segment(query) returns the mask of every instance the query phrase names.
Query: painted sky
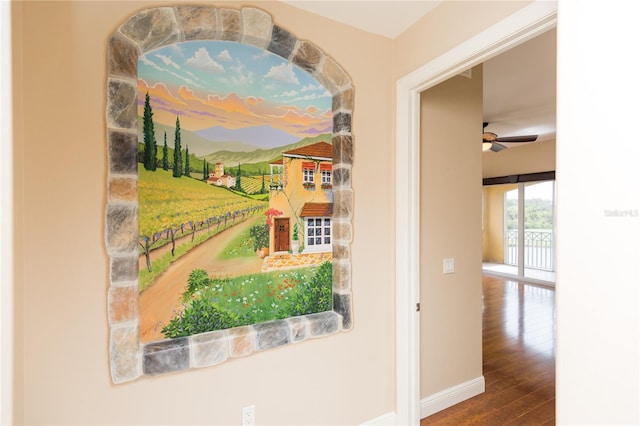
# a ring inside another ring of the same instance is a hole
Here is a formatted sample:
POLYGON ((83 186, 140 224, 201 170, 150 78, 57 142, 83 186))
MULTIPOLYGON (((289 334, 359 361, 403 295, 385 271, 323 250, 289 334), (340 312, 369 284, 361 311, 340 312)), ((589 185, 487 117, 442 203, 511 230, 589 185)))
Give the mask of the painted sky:
POLYGON ((280 57, 258 48, 233 42, 217 41, 195 41, 175 44, 147 53, 139 58, 138 69, 138 115, 143 116, 145 93, 149 93, 155 122, 174 126, 178 114, 182 128, 194 131, 216 126, 234 129, 252 126, 269 125, 301 138, 331 132, 331 117, 332 99, 328 91, 306 72, 280 57))

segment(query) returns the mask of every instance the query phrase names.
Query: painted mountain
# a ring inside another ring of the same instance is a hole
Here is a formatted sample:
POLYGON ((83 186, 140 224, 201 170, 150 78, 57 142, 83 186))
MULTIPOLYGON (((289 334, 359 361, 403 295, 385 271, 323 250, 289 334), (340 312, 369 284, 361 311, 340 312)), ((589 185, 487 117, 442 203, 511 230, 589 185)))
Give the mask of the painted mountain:
MULTIPOLYGON (((239 163, 252 163, 269 162, 280 157, 282 152, 323 141, 332 144, 332 136, 331 132, 312 137, 300 138, 283 133, 286 137, 281 137, 288 142, 283 145, 276 145, 275 147, 262 149, 254 145, 236 140, 216 141, 209 140, 199 135, 199 131, 194 132, 189 130, 181 129, 181 139, 183 147, 188 145, 190 153, 199 158, 205 158, 212 163, 220 162, 228 166, 235 166, 239 163)), ((167 136, 167 145, 170 149, 174 148, 175 127, 155 122, 156 143, 160 151, 164 143, 164 132, 167 136)), ((242 129, 236 131, 225 129, 220 134, 223 139, 225 134, 231 135, 239 131, 238 138, 243 138, 242 129)), ((143 140, 142 127, 142 118, 139 117, 138 136, 141 144, 143 140)), ((273 129, 272 136, 278 133, 277 129, 273 129)))
MULTIPOLYGON (((300 140, 300 138, 266 124, 265 125, 241 128, 237 129, 228 129, 221 126, 216 126, 196 131, 194 133, 212 142, 232 142, 241 144, 241 146, 252 146, 259 149, 269 149, 291 144, 300 140)), ((237 149, 229 149, 235 151, 240 151, 237 149)))
MULTIPOLYGON (((188 146, 191 153, 199 157, 218 151, 249 152, 254 151, 259 147, 232 140, 226 141, 212 141, 199 135, 195 132, 182 128, 181 131, 181 142, 183 147, 188 146)), ((174 149, 175 130, 175 126, 165 125, 161 123, 154 123, 157 147, 161 150, 164 143, 164 134, 166 131, 167 139, 167 144, 169 148, 174 149)), ((138 140, 143 142, 143 122, 142 117, 138 117, 138 140)))
POLYGON ((332 144, 332 134, 328 133, 312 138, 305 138, 289 145, 267 149, 259 149, 248 152, 243 152, 227 150, 218 151, 205 156, 210 163, 222 162, 227 167, 239 164, 269 162, 281 157, 282 152, 323 141, 332 144))

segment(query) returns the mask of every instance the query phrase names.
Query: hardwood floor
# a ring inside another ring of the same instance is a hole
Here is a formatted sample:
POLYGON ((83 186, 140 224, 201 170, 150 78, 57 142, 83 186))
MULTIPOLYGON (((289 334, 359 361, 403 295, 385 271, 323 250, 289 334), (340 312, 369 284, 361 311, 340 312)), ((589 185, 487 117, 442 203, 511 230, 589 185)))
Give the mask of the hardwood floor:
POLYGON ((483 279, 483 373, 485 378, 486 392, 421 420, 421 425, 555 425, 555 293, 553 289, 485 275, 483 279))

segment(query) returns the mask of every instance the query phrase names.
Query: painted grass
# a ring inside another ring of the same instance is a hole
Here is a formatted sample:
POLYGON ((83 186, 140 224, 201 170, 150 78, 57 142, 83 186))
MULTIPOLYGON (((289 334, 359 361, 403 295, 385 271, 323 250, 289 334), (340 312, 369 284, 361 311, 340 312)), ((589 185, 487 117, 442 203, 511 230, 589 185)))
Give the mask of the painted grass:
POLYGON ((282 307, 299 291, 298 287, 301 282, 309 282, 316 268, 301 268, 293 270, 246 275, 224 280, 218 280, 212 283, 211 287, 194 294, 195 298, 203 298, 213 301, 216 305, 242 317, 251 317, 255 323, 279 319, 282 315, 282 307))
POLYGON ((330 310, 332 306, 332 262, 325 262, 321 266, 247 275, 224 279, 208 277, 205 271, 200 269, 192 271, 188 281, 187 290, 183 295, 183 309, 175 315, 162 330, 165 336, 172 338, 252 324, 330 310))

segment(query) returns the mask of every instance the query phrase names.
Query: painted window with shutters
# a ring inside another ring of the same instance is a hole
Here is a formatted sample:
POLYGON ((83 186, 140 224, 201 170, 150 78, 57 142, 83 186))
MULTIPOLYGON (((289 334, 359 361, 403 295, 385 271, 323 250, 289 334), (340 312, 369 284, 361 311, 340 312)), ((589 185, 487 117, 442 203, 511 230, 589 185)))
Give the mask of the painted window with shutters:
POLYGON ((324 189, 331 188, 332 180, 332 166, 333 165, 324 163, 320 165, 321 183, 321 184, 324 189))
POLYGON ((313 183, 315 182, 314 177, 315 167, 315 163, 313 162, 303 162, 302 164, 303 178, 303 183, 313 183))

